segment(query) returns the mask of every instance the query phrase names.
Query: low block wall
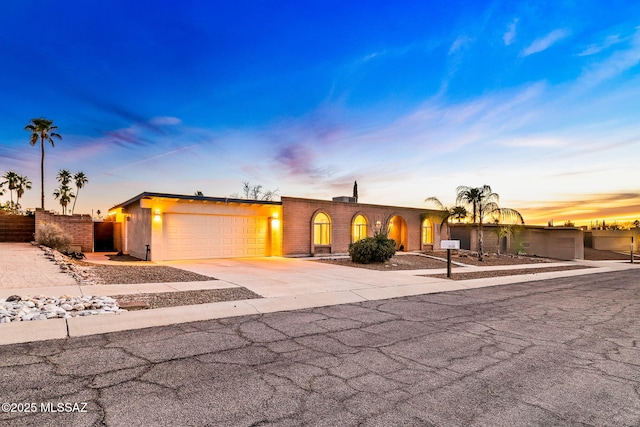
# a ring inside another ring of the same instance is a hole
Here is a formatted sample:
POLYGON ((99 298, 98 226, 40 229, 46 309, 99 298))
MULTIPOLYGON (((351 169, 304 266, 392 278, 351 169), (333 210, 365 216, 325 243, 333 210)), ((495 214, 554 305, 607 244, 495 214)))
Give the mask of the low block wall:
POLYGON ((75 214, 73 215, 59 215, 37 208, 35 216, 35 228, 36 234, 40 224, 49 223, 55 224, 62 228, 65 233, 71 238, 71 245, 76 246, 81 246, 82 252, 93 252, 94 240, 93 221, 90 215, 75 214))

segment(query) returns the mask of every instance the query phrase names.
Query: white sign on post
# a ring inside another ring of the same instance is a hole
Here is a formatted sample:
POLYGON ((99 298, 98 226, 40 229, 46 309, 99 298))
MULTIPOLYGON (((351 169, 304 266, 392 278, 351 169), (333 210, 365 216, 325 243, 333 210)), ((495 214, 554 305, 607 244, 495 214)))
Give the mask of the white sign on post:
POLYGON ((441 243, 441 249, 460 249, 460 240, 442 240, 441 243))

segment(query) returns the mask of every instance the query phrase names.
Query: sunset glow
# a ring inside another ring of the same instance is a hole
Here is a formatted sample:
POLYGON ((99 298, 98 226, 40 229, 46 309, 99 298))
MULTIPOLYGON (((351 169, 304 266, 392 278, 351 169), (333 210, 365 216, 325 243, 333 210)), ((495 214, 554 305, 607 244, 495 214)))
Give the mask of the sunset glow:
MULTIPOLYGON (((29 134, 22 129, 35 116, 54 120, 63 139, 46 148, 45 171, 46 208, 61 211, 51 192, 57 187, 57 170, 84 171, 89 180, 78 197, 76 213, 102 212, 144 191, 225 197, 241 191, 243 180, 287 196, 326 199, 350 194, 357 179, 361 203, 427 208, 425 198, 433 196, 452 206, 456 187, 490 185, 500 196, 500 205, 521 211, 527 224, 562 224, 591 225, 598 221, 625 223, 640 219, 640 3, 636 1, 591 2, 571 4, 556 2, 333 2, 230 2, 194 0, 146 3, 126 1, 88 2, 25 0, 6 4, 0 17, 1 60, 0 173, 12 170, 29 177, 34 186, 20 200, 25 209, 39 206, 40 150, 29 145, 29 134), (34 9, 54 28, 33 26, 34 9)), ((0 201, 10 200, 8 191, 0 201)))

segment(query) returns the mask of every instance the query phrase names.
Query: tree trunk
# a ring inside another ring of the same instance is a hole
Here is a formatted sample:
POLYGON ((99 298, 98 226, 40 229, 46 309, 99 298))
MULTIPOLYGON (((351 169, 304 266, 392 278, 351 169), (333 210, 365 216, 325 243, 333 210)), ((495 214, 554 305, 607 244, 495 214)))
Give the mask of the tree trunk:
POLYGON ((79 189, 81 188, 77 188, 76 195, 74 198, 74 200, 71 211, 71 214, 72 216, 75 210, 75 207, 77 199, 77 194, 79 193, 79 189))
POLYGON ((41 208, 44 212, 45 205, 44 186, 44 158, 45 154, 44 145, 44 137, 41 136, 41 208))

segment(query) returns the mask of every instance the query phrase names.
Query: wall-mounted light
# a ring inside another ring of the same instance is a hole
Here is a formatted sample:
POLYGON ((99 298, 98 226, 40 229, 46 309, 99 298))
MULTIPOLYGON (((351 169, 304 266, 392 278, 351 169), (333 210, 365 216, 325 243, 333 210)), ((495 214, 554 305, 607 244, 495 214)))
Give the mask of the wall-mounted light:
POLYGON ((154 212, 153 221, 156 222, 161 222, 162 218, 161 214, 161 210, 156 208, 155 210, 154 208, 154 212))

